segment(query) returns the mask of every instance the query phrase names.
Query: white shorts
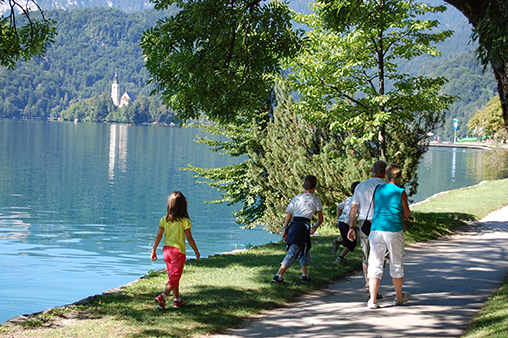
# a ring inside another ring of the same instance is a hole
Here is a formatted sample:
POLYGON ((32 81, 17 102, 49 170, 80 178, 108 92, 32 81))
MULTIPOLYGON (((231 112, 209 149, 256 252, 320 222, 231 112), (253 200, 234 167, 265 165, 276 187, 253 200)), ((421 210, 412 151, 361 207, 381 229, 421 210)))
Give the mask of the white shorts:
POLYGON ((402 263, 403 259, 405 239, 404 238, 403 231, 397 232, 375 231, 371 231, 369 237, 370 245, 370 249, 368 269, 368 278, 373 278, 382 279, 384 262, 386 251, 388 250, 390 257, 390 276, 393 278, 402 278, 404 275, 404 271, 402 263))

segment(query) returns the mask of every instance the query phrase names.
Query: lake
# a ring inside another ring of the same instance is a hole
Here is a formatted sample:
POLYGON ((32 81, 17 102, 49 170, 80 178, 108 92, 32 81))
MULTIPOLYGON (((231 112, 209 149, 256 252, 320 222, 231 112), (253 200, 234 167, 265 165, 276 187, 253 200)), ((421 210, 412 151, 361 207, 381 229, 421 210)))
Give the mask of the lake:
MULTIPOLYGON (((220 204, 206 204, 202 202, 216 199, 221 195, 206 184, 197 184, 192 172, 178 170, 190 164, 200 167, 217 167, 235 163, 239 160, 210 152, 207 147, 193 141, 199 133, 199 129, 167 127, 10 120, 0 119, 0 275, 0 323, 19 315, 72 303, 78 300, 130 282, 146 274, 149 270, 163 268, 163 261, 151 262, 150 252, 160 219, 166 213, 166 197, 174 190, 181 190, 188 199, 190 217, 193 223, 193 235, 203 257, 213 254, 279 240, 279 236, 269 234, 261 229, 243 230, 236 224, 232 214, 235 208, 220 204)), ((491 173, 477 169, 479 151, 450 148, 434 148, 423 157, 419 172, 421 185, 418 194, 412 198, 415 202, 424 199, 437 192, 472 185, 491 178, 491 173)), ((188 247, 188 258, 195 256, 192 249, 188 247)))

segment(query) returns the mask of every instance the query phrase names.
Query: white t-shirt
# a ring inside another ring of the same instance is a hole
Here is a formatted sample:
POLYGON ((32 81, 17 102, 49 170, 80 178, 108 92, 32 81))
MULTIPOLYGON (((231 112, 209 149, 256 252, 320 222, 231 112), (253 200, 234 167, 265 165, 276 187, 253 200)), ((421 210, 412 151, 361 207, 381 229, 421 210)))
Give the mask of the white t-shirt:
POLYGON ((293 217, 303 217, 312 220, 314 212, 321 211, 322 209, 322 205, 320 199, 313 194, 309 193, 303 193, 293 197, 286 209, 286 212, 291 213, 293 217))
POLYGON ((358 205, 359 215, 359 220, 366 220, 364 219, 372 220, 373 213, 374 209, 372 205, 373 195, 375 188, 380 184, 387 184, 382 178, 373 177, 361 183, 356 187, 355 192, 352 199, 352 205, 358 205))
POLYGON ((350 212, 352 204, 353 198, 349 196, 346 200, 339 204, 337 208, 342 211, 338 219, 338 222, 343 222, 347 224, 349 224, 350 216, 350 212))

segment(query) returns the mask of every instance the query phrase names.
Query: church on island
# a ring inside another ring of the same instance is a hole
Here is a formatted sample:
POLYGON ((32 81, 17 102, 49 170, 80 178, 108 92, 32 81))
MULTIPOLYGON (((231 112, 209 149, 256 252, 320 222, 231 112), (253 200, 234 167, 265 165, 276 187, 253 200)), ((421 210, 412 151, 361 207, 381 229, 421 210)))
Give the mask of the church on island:
POLYGON ((134 96, 126 90, 122 96, 120 96, 120 90, 118 80, 117 71, 115 71, 115 74, 111 90, 111 97, 113 102, 115 106, 120 108, 124 106, 128 106, 129 104, 134 102, 135 100, 134 96))

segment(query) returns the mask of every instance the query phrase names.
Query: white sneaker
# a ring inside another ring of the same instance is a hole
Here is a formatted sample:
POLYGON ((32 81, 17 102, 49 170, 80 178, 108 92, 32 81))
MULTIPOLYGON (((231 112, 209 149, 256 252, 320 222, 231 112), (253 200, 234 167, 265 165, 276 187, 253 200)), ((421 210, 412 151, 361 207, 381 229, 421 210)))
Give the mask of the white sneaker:
POLYGON ((393 304, 396 306, 401 305, 405 303, 411 299, 411 294, 406 292, 407 293, 403 293, 403 299, 399 301, 396 300, 396 298, 394 299, 393 304))
POLYGON ((378 303, 372 303, 371 300, 370 298, 367 304, 367 307, 370 309, 377 309, 379 307, 378 303))

